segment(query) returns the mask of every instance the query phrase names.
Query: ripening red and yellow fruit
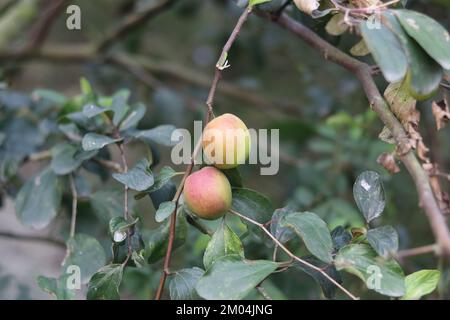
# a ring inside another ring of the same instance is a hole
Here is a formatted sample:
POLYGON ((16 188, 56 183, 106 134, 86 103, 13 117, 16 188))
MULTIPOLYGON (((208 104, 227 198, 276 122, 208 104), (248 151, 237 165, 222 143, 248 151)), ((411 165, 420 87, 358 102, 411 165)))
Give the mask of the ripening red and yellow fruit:
POLYGON ((250 134, 248 129, 243 121, 235 115, 227 113, 217 117, 208 123, 203 132, 202 141, 203 151, 208 161, 219 169, 228 169, 237 167, 239 164, 243 164, 248 158, 250 151, 250 134))
POLYGON ((213 167, 209 166, 203 168, 187 177, 184 186, 184 196, 185 202, 191 211, 201 218, 209 220, 214 220, 223 216, 231 206, 232 196, 230 183, 224 174, 219 170, 213 167))

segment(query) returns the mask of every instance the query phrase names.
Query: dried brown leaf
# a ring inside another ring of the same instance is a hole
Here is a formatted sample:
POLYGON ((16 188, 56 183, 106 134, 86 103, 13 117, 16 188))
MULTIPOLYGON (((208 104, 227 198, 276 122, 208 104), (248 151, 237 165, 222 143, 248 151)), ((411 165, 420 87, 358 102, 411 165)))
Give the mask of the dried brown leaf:
POLYGON ((432 107, 432 112, 436 122, 437 130, 440 130, 445 127, 445 126, 450 120, 450 113, 448 104, 446 100, 442 100, 437 102, 433 100, 432 107))
POLYGON ((377 158, 377 162, 383 166, 386 169, 393 174, 400 172, 400 169, 396 163, 394 155, 391 153, 384 152, 377 158))

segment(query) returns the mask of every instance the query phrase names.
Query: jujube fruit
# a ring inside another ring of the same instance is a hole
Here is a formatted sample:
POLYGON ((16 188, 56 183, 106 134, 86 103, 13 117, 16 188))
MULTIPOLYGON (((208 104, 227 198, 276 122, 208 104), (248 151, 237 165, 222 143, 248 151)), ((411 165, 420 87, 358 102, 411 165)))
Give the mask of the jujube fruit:
POLYGON ((184 199, 189 209, 201 218, 209 220, 214 220, 223 216, 231 206, 232 196, 230 183, 224 174, 219 170, 213 167, 209 166, 203 168, 187 177, 184 186, 184 199))
POLYGON ((206 158, 215 166, 220 169, 228 169, 237 167, 239 164, 243 164, 248 158, 250 151, 250 134, 248 129, 243 121, 235 115, 227 113, 217 117, 208 123, 203 132, 202 141, 203 150, 206 158))

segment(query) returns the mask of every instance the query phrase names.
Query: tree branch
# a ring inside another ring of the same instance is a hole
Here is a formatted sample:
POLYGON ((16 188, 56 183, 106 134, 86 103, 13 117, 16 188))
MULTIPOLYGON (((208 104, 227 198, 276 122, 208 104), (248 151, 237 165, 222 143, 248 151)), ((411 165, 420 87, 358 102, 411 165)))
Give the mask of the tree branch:
POLYGON ((439 249, 439 247, 435 244, 431 244, 433 245, 428 245, 411 249, 409 249, 398 251, 395 257, 399 259, 426 254, 433 253, 437 254, 439 249))
POLYGON ((157 3, 152 3, 145 8, 141 11, 135 14, 131 14, 124 19, 116 28, 111 31, 101 40, 96 49, 98 52, 107 50, 110 47, 118 40, 139 27, 150 19, 156 16, 170 7, 175 4, 176 0, 162 0, 157 3))
POLYGON ((76 222, 77 214, 77 206, 78 196, 73 174, 69 174, 69 179, 72 196, 72 208, 71 217, 70 234, 70 238, 73 238, 75 235, 76 222))
POLYGON ((0 237, 7 238, 15 240, 24 241, 37 242, 41 242, 53 245, 64 248, 66 247, 66 245, 64 241, 55 238, 39 236, 31 235, 22 235, 9 232, 5 231, 0 231, 0 237))
MULTIPOLYGON (((401 124, 391 111, 388 105, 379 91, 373 79, 370 66, 348 55, 324 40, 312 31, 287 15, 275 16, 259 12, 259 15, 276 23, 283 28, 293 33, 323 55, 325 59, 329 60, 343 67, 355 75, 360 81, 371 106, 386 126, 391 132, 401 151, 406 144, 408 139, 406 132, 401 124)), ((440 253, 448 259, 450 259, 450 233, 444 217, 437 203, 429 182, 429 177, 420 164, 412 150, 411 150, 400 157, 415 183, 420 200, 419 204, 425 211, 435 237, 440 247, 440 253)))
MULTIPOLYGON (((192 171, 194 166, 194 162, 197 155, 201 148, 202 137, 201 136, 191 156, 191 162, 187 168, 179 185, 176 193, 172 201, 175 202, 175 208, 171 215, 169 231, 169 239, 168 246, 164 260, 164 268, 160 280, 155 299, 160 300, 161 299, 167 277, 170 273, 169 269, 176 228, 176 217, 179 199, 183 190, 185 181, 192 171)), ((205 126, 208 124, 213 114, 213 107, 215 95, 223 68, 219 63, 216 65, 214 78, 210 89, 206 103, 207 107, 207 112, 205 126)), ((240 31, 242 26, 247 19, 252 10, 251 6, 242 13, 229 38, 222 50, 220 61, 222 60, 223 54, 229 50, 236 39, 240 31)))
POLYGON ((22 51, 29 51, 37 49, 45 40, 48 34, 55 19, 57 18, 67 0, 57 0, 51 2, 47 9, 43 14, 41 19, 38 20, 36 24, 32 27, 31 32, 31 39, 22 49, 22 51))

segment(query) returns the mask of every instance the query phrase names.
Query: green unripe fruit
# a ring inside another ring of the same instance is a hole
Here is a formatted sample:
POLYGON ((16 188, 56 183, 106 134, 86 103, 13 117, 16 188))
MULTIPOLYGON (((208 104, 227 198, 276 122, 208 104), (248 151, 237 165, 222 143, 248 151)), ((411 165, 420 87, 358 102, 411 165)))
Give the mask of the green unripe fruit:
POLYGON ((248 158, 250 151, 250 134, 248 129, 243 121, 235 115, 227 113, 217 117, 208 123, 203 132, 202 143, 204 153, 207 159, 215 166, 220 169, 228 169, 237 167, 239 164, 243 164, 248 158))
POLYGON ((224 174, 219 170, 213 167, 205 167, 200 170, 191 174, 186 180, 184 186, 184 196, 185 202, 191 211, 201 218, 209 220, 214 220, 223 216, 231 207, 232 196, 230 183, 224 174))

